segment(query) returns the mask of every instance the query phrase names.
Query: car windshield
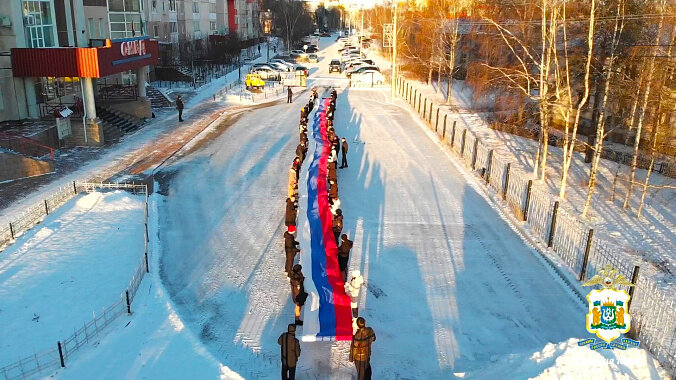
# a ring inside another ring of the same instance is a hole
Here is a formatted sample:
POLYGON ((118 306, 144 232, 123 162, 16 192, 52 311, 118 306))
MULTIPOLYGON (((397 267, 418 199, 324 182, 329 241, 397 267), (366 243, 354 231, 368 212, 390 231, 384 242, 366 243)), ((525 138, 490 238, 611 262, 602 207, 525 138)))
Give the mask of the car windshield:
POLYGON ((331 61, 331 64, 340 64, 339 60, 334 59, 334 60, 331 61))

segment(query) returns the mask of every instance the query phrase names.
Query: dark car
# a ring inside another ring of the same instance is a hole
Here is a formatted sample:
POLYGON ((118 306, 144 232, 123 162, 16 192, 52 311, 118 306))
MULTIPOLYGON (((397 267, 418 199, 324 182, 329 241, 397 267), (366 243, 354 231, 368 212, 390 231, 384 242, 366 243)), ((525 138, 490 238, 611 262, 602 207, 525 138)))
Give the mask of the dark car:
POLYGON ((317 48, 313 46, 309 46, 305 51, 308 53, 317 53, 318 51, 318 49, 317 48))
POLYGON ((336 59, 332 59, 329 65, 329 73, 331 73, 335 71, 339 73, 341 72, 341 65, 340 60, 336 59))
POLYGON ((367 70, 371 70, 380 71, 378 67, 375 66, 363 65, 351 71, 346 72, 345 74, 347 78, 351 78, 352 74, 357 74, 363 72, 367 70))

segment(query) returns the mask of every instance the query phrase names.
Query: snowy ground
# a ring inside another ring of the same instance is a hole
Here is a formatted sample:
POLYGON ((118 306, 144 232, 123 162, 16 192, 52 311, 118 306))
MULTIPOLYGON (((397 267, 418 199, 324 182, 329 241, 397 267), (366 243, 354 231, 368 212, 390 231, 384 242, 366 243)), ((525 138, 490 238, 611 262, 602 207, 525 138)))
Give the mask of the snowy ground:
MULTIPOLYGON (((562 372, 608 378, 667 378, 644 349, 597 354, 576 346, 577 339, 590 337, 584 327, 585 306, 566 288, 475 185, 429 137, 417 117, 400 105, 388 102, 389 90, 353 90, 340 88, 335 130, 350 141, 349 168, 339 170, 340 191, 345 217, 345 232, 356 242, 349 266, 363 270, 368 286, 361 299, 360 311, 379 336, 373 347, 374 378, 467 378, 526 377, 560 378, 562 372), (601 359, 616 356, 625 360, 617 366, 601 359)), ((159 195, 151 196, 151 276, 144 280, 130 318, 124 316, 97 345, 78 354, 65 370, 57 371, 55 378, 82 378, 275 378, 279 376, 279 351, 276 340, 294 318, 288 283, 283 271, 283 220, 287 173, 294 154, 301 100, 291 104, 276 104, 244 113, 233 123, 211 135, 212 141, 193 145, 157 173, 159 195)), ((351 378, 356 373, 347 360, 347 344, 324 342, 304 344, 297 378, 351 378)), ((310 67, 316 83, 344 85, 326 72, 327 59, 310 67)), ((326 59, 336 55, 335 45, 320 53, 326 59)))
POLYGON ((93 312, 99 312, 116 301, 125 290, 143 255, 144 249, 144 198, 123 192, 81 194, 47 217, 42 223, 23 235, 0 255, 0 361, 0 367, 44 349, 56 347, 56 342, 70 335, 86 321, 91 320, 93 312))
MULTIPOLYGON (((653 172, 650 184, 668 187, 649 189, 642 218, 638 220, 636 213, 640 200, 642 188, 638 186, 634 188, 629 210, 622 209, 622 205, 628 182, 629 167, 621 164, 615 199, 611 201, 614 174, 618 163, 601 158, 595 194, 592 201, 587 224, 595 230, 594 237, 610 242, 639 262, 643 261, 651 266, 642 265, 642 273, 653 277, 664 284, 674 284, 676 273, 676 210, 676 180, 653 172)), ((485 120, 486 114, 473 110, 486 108, 482 99, 475 100, 471 90, 461 81, 455 80, 453 87, 452 111, 447 123, 457 122, 473 131, 495 154, 508 160, 528 174, 532 173, 534 155, 537 150, 537 142, 526 138, 490 129, 485 120)), ((566 199, 561 202, 561 208, 576 216, 580 215, 586 199, 589 173, 589 164, 584 163, 584 154, 576 152, 570 169, 566 199)), ((546 180, 535 182, 536 188, 540 188, 554 196, 558 195, 563 152, 562 148, 550 147, 546 180)), ((437 104, 443 104, 446 96, 446 83, 442 82, 440 92, 436 93, 437 82, 430 86, 407 78, 410 83, 415 83, 419 94, 437 104)), ((639 169, 636 174, 636 180, 643 182, 648 171, 639 169)), ((374 53, 372 58, 376 59, 385 67, 389 67, 388 60, 374 53)))

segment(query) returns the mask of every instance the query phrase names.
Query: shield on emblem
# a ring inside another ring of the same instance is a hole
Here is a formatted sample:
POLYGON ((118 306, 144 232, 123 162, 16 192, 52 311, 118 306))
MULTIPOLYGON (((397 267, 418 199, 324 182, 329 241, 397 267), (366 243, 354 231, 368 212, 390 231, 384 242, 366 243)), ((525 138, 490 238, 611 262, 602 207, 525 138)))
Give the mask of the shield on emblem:
POLYGON ((616 306, 602 306, 601 309, 601 320, 602 324, 607 325, 613 326, 614 328, 616 318, 615 307, 616 306))

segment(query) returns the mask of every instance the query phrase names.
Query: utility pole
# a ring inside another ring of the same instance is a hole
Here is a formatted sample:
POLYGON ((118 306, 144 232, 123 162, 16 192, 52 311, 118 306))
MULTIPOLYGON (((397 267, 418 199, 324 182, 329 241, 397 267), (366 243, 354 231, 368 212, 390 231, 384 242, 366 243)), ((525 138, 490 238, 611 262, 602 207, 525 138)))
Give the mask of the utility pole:
POLYGON ((393 103, 395 94, 395 86, 396 68, 397 46, 397 22, 398 4, 398 0, 394 0, 394 10, 392 38, 392 43, 393 49, 392 56, 391 79, 391 97, 393 103))

